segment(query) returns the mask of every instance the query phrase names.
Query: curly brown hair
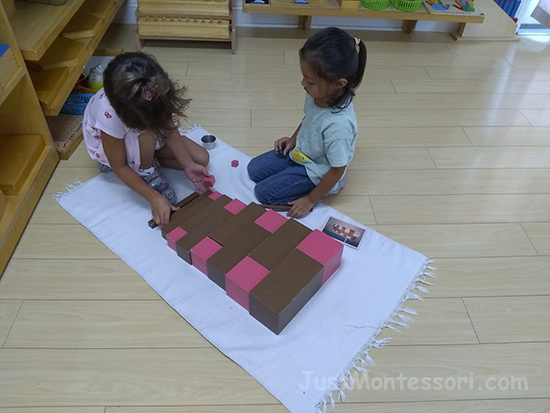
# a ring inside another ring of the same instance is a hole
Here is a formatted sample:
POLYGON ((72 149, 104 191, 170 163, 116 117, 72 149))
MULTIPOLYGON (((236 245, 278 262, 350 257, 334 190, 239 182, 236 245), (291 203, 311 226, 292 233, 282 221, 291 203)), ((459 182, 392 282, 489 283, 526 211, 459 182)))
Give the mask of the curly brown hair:
POLYGON ((186 118, 185 111, 188 107, 190 100, 184 97, 187 88, 178 86, 177 82, 172 81, 154 57, 141 52, 128 52, 116 56, 108 65, 104 73, 104 90, 113 108, 124 124, 130 128, 151 132, 158 138, 165 138, 179 126, 181 118, 186 118))

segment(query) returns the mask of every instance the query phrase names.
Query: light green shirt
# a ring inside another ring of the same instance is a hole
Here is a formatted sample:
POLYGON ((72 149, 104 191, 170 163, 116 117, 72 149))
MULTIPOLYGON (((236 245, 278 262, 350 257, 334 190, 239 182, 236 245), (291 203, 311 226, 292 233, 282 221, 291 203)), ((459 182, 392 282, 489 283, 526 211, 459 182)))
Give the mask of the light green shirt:
POLYGON ((316 186, 332 167, 341 167, 349 165, 354 155, 357 127, 356 117, 352 102, 342 112, 331 108, 321 108, 315 105, 314 100, 311 96, 307 94, 304 106, 304 118, 296 140, 296 147, 290 154, 291 159, 305 167, 310 178, 316 186))

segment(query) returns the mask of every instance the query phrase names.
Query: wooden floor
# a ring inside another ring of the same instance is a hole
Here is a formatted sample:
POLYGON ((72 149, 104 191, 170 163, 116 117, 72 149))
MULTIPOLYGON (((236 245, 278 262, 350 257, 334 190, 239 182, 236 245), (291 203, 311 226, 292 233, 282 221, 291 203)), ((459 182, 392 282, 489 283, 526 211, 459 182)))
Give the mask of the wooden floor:
MULTIPOLYGON (((404 389, 356 389, 334 411, 347 413, 550 412, 550 41, 523 38, 517 43, 456 43, 441 34, 361 33, 370 50, 367 72, 355 103, 359 126, 356 155, 348 173, 348 184, 341 194, 326 200, 330 205, 389 237, 434 258, 438 277, 424 302, 408 302, 420 313, 409 330, 397 335, 387 348, 370 353, 378 365, 370 371, 371 385, 376 388, 383 379, 407 378, 404 389), (438 379, 447 380, 442 389, 421 390, 418 385, 438 379), (451 385, 461 377, 470 380, 459 390, 451 385)), ((52 200, 51 195, 75 180, 85 181, 99 173, 81 146, 70 160, 59 164, 0 282, 0 413, 275 413, 287 411, 261 385, 212 346, 167 305, 138 276, 52 200)), ((188 86, 192 101, 189 118, 251 156, 268 149, 275 138, 291 134, 301 119, 304 94, 301 88, 297 52, 306 34, 296 31, 242 32, 235 56, 224 45, 165 43, 148 43, 145 50, 155 55, 172 75, 188 86)), ((108 34, 106 45, 133 49, 132 33, 115 25, 108 34)))

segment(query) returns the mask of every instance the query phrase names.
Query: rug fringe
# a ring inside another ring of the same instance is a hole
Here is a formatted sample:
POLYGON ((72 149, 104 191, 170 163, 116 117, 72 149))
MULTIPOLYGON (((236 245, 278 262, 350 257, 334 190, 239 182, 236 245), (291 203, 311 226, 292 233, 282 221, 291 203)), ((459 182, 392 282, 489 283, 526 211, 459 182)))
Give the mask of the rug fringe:
POLYGON ((416 316, 417 312, 410 307, 404 307, 403 304, 408 300, 413 299, 423 301, 423 297, 413 292, 415 290, 424 293, 429 293, 428 288, 418 284, 433 285, 427 278, 436 278, 435 272, 436 268, 431 266, 433 262, 430 258, 427 258, 424 264, 415 278, 411 283, 399 302, 391 315, 382 326, 378 328, 372 336, 372 340, 366 344, 350 363, 334 383, 330 386, 322 397, 321 401, 315 406, 314 413, 326 413, 329 400, 332 410, 334 407, 334 401, 335 395, 342 402, 345 400, 346 392, 352 390, 351 386, 356 382, 352 374, 355 371, 360 373, 366 377, 370 368, 375 366, 374 360, 370 357, 369 353, 372 348, 384 348, 391 340, 391 338, 376 339, 383 329, 387 328, 392 331, 397 332, 401 332, 397 327, 408 328, 414 319, 409 316, 416 316))
POLYGON ((62 197, 75 191, 83 186, 87 184, 87 182, 82 182, 78 180, 70 184, 65 184, 66 191, 64 192, 56 192, 52 194, 52 198, 56 201, 59 202, 62 197))

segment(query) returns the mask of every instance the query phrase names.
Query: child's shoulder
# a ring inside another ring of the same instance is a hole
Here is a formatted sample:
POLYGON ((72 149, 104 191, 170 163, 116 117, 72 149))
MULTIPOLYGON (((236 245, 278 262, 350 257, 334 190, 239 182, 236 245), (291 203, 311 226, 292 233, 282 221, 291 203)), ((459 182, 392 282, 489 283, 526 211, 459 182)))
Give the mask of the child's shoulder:
POLYGON ((86 109, 89 121, 93 124, 93 126, 107 133, 112 136, 119 138, 124 138, 128 130, 128 129, 116 113, 109 101, 103 89, 100 89, 91 99, 86 109))
POLYGON ((94 96, 93 96, 88 104, 90 110, 99 118, 98 114, 103 114, 105 119, 118 119, 118 118, 102 87, 94 96))

